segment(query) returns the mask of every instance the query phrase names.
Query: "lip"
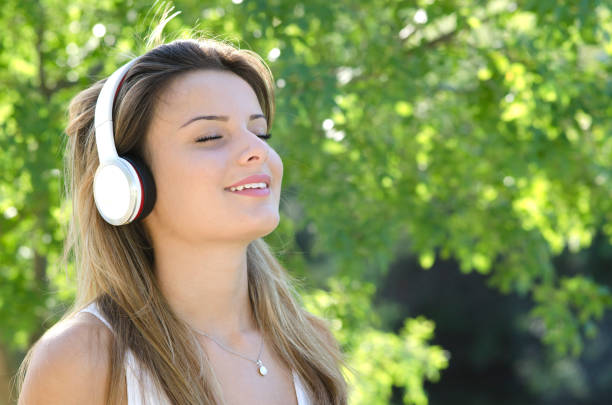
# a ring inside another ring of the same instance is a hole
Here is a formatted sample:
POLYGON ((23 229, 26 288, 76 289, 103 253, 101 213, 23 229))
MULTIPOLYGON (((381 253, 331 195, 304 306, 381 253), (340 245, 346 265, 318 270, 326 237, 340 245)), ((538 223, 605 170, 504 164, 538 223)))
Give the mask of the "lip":
POLYGON ((269 175, 263 174, 255 174, 257 175, 252 175, 243 179, 238 182, 226 187, 225 190, 229 190, 231 187, 235 187, 246 184, 253 183, 259 183, 263 182, 266 183, 267 188, 270 188, 271 178, 269 175))

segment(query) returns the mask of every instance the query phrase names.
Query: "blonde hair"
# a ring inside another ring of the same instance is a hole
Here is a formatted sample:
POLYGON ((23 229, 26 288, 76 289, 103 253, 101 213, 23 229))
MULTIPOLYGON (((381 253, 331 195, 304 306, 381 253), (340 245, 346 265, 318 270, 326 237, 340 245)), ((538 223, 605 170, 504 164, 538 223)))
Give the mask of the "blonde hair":
MULTIPOLYGON (((61 319, 69 318, 92 301, 96 301, 101 311, 113 327, 114 337, 111 347, 111 375, 108 392, 110 404, 125 400, 121 385, 125 380, 124 363, 127 349, 131 350, 141 365, 147 369, 158 386, 174 404, 222 404, 222 396, 213 376, 209 362, 188 326, 176 316, 161 293, 153 271, 153 251, 151 241, 140 221, 117 227, 107 224, 98 213, 93 198, 92 186, 94 174, 99 163, 94 134, 94 109, 105 78, 77 94, 70 103, 65 162, 68 195, 72 202, 72 213, 64 253, 74 252, 78 286, 75 302, 61 319)), ((318 405, 347 404, 347 385, 342 372, 342 365, 350 370, 339 345, 330 331, 327 321, 306 311, 302 306, 292 278, 276 259, 267 244, 260 238, 250 243, 247 250, 248 291, 256 322, 267 343, 302 379, 307 395, 318 405)), ((173 78, 186 72, 204 69, 213 69, 233 72, 248 82, 257 96, 270 128, 274 112, 274 91, 272 74, 265 62, 255 52, 240 49, 221 41, 210 39, 182 39, 159 45, 144 54, 130 69, 117 96, 113 112, 116 149, 120 155, 133 152, 142 157, 144 136, 147 132, 157 97, 173 78)), ((28 352, 19 369, 18 391, 23 383, 34 345, 28 352)))

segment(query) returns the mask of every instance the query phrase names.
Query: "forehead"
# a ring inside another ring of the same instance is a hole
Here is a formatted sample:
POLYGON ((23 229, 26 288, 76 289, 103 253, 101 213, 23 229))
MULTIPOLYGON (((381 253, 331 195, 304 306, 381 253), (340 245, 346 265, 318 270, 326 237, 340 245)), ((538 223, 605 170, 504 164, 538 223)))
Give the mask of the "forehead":
POLYGON ((160 94, 156 108, 158 114, 163 113, 166 119, 176 118, 181 119, 194 114, 202 114, 237 115, 248 115, 261 112, 261 108, 254 90, 244 79, 232 72, 215 70, 198 70, 182 74, 172 80, 169 84, 160 94))

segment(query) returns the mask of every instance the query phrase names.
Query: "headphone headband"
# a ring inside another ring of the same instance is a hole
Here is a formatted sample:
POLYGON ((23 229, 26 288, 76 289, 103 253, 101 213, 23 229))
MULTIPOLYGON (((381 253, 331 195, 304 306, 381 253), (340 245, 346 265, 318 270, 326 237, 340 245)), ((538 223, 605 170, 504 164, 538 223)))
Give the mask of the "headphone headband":
POLYGON ((113 118, 112 120, 113 105, 121 85, 125 79, 125 75, 131 66, 139 59, 135 58, 125 64, 114 72, 105 82, 102 89, 99 94, 95 110, 95 120, 94 120, 96 139, 96 143, 101 164, 110 162, 116 159, 118 155, 115 146, 113 131, 113 118))

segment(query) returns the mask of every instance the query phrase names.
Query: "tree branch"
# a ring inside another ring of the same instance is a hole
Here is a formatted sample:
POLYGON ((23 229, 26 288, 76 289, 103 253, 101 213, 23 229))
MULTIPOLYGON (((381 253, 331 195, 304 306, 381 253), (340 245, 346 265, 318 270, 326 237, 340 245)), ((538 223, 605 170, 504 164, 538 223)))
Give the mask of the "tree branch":
POLYGON ((38 68, 38 76, 40 84, 40 90, 47 100, 48 101, 50 100, 51 94, 46 82, 46 73, 44 69, 44 63, 45 59, 44 54, 42 47, 45 29, 45 17, 43 5, 39 2, 38 6, 39 12, 38 24, 36 26, 36 41, 35 45, 39 63, 38 68))
MULTIPOLYGON (((406 53, 408 55, 423 49, 430 49, 436 47, 437 45, 449 42, 458 34, 465 31, 470 31, 468 30, 459 29, 457 27, 451 31, 429 41, 420 44, 414 47, 407 50, 406 53)), ((502 14, 502 12, 498 13, 491 14, 481 19, 481 23, 484 23, 495 17, 502 14)))

